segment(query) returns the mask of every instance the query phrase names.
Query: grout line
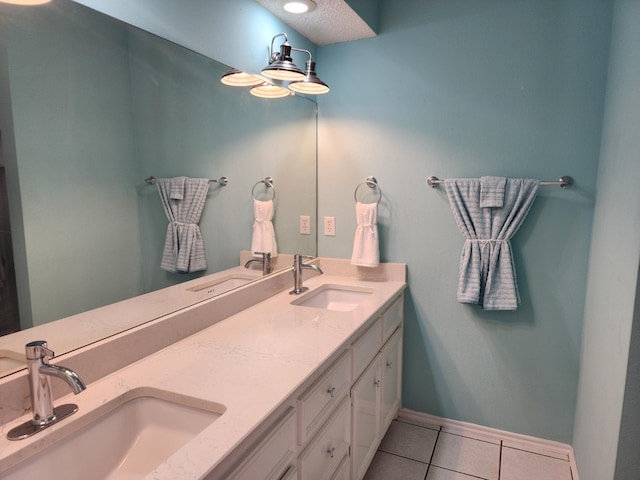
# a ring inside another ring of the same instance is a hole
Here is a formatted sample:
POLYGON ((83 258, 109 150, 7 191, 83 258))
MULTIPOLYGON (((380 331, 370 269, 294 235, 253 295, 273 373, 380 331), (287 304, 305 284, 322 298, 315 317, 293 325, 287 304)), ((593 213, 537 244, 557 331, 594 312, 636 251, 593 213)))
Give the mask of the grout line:
POLYGON ((428 476, 432 463, 435 452, 438 442, 438 440, 442 431, 442 427, 439 427, 435 442, 430 456, 424 480, 426 480, 428 476))
POLYGON ((404 455, 393 452, 387 451, 379 448, 376 452, 381 452, 386 454, 391 455, 408 460, 415 462, 420 463, 424 465, 429 465, 429 464, 423 461, 415 459, 415 458, 408 457, 404 455))
POLYGON ((501 478, 501 472, 502 460, 503 446, 503 442, 501 439, 500 444, 499 458, 498 473, 498 480, 502 479, 501 478))
POLYGON ((570 463, 569 458, 559 458, 559 456, 555 456, 550 454, 542 453, 538 451, 534 451, 524 448, 509 446, 508 445, 503 447, 508 449, 515 450, 541 456, 544 457, 565 462, 570 463))

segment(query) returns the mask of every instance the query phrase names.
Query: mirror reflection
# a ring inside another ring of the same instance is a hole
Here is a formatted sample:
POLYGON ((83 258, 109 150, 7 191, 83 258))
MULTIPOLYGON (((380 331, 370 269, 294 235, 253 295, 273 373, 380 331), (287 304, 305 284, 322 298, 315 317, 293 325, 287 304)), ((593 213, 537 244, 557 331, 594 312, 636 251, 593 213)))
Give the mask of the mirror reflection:
MULTIPOLYGON (((147 314, 134 321, 147 321, 204 298, 216 272, 237 272, 229 288, 237 286, 262 274, 262 266, 254 264, 245 269, 239 252, 252 249, 255 200, 270 199, 267 185, 256 190, 255 184, 270 176, 277 194, 273 200, 273 227, 279 253, 316 255, 316 236, 299 234, 300 216, 311 216, 313 225, 316 213, 316 103, 299 96, 270 101, 253 97, 246 90, 227 87, 218 82, 229 67, 68 0, 55 0, 51 4, 28 8, 0 3, 0 256, 0 309, 2 334, 47 325, 47 335, 56 329, 50 322, 188 281, 188 288, 201 294, 195 299, 182 299, 179 303, 150 300, 147 314), (191 273, 171 273, 161 268, 168 222, 157 186, 144 181, 152 176, 158 179, 180 177, 215 179, 226 177, 229 184, 209 183, 199 224, 207 269, 191 273)), ((0 338, 0 353, 14 349, 12 339, 24 340, 25 331, 0 338)), ((107 333, 96 332, 96 338, 69 341, 59 354, 100 338, 107 333)), ((65 323, 64 337, 75 337, 73 324, 65 323)))

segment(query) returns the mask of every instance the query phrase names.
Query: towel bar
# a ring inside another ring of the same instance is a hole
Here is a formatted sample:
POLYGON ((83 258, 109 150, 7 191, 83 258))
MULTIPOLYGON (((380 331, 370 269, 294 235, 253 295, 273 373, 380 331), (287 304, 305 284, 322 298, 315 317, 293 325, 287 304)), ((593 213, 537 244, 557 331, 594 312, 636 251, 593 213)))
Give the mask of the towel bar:
MULTIPOLYGON (((555 181, 541 181, 540 185, 546 186, 551 185, 559 185, 561 188, 566 189, 570 188, 574 182, 573 178, 570 176, 562 176, 559 180, 555 181)), ((443 184, 445 180, 442 180, 435 176, 429 176, 426 181, 427 185, 432 188, 436 188, 439 184, 443 184)))
MULTIPOLYGON (((210 184, 211 183, 217 183, 222 186, 224 186, 228 185, 228 178, 224 176, 223 176, 218 179, 209 179, 210 184)), ((155 176, 151 176, 147 178, 146 177, 145 182, 152 185, 155 185, 157 180, 155 176)))

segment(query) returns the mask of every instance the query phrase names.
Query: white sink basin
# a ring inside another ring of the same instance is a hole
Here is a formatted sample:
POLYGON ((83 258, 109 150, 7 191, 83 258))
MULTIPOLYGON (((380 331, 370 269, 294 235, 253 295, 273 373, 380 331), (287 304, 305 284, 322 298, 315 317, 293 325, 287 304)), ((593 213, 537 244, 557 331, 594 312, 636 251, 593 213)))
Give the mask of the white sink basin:
POLYGON ((208 294, 214 293, 217 295, 231 290, 244 285, 253 281, 260 277, 255 275, 241 274, 232 274, 220 278, 214 279, 210 281, 196 285, 187 289, 188 291, 195 292, 205 292, 208 294))
POLYGON ((10 350, 0 349, 0 371, 4 373, 9 373, 12 371, 24 368, 26 368, 26 361, 23 353, 19 354, 10 350))
MULTIPOLYGON (((53 475, 64 474, 65 480, 108 479, 135 479, 142 478, 151 472, 191 439, 222 415, 226 408, 217 404, 209 404, 207 409, 197 408, 152 397, 144 396, 130 400, 99 418, 88 426, 70 434, 0 476, 7 480, 49 478, 53 475)), ((62 421, 59 428, 64 428, 62 421)))
POLYGON ((338 285, 322 285, 322 286, 307 293, 291 303, 294 305, 318 308, 335 311, 350 311, 354 309, 370 296, 374 291, 373 289, 338 285))

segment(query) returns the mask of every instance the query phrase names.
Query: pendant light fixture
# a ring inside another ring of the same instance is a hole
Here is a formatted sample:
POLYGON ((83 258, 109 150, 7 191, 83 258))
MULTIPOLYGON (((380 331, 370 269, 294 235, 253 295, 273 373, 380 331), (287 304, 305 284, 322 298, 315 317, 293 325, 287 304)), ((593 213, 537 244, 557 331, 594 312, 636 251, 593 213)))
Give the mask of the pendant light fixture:
POLYGON ((293 92, 286 88, 272 83, 266 82, 261 83, 263 84, 253 87, 250 91, 251 94, 257 97, 269 99, 282 98, 286 97, 293 94, 293 92))
POLYGON ((328 93, 330 89, 329 89, 328 85, 318 78, 315 71, 315 63, 312 59, 311 53, 305 50, 300 50, 296 49, 296 50, 305 52, 309 55, 309 59, 306 63, 305 76, 303 80, 297 80, 289 83, 289 88, 294 91, 299 93, 316 95, 328 93))
POLYGON ((291 55, 292 48, 288 41, 288 36, 284 33, 280 33, 272 38, 270 50, 270 56, 269 63, 266 67, 262 69, 262 75, 269 78, 273 79, 289 81, 304 79, 305 75, 293 62, 291 55), (285 42, 281 44, 279 53, 274 53, 274 40, 280 36, 284 36, 285 42))
POLYGON ((269 54, 269 64, 262 71, 260 76, 235 69, 231 69, 221 77, 221 82, 226 85, 237 87, 252 87, 250 93, 255 96, 263 98, 281 98, 298 93, 310 95, 319 95, 329 92, 329 87, 326 83, 319 79, 315 71, 315 64, 310 51, 293 47, 289 43, 286 33, 280 33, 272 38, 269 54), (306 63, 304 72, 295 65, 291 56, 292 51, 306 53, 309 59, 306 63), (284 42, 280 45, 279 52, 274 52, 274 43, 277 37, 284 37, 284 42), (284 82, 289 82, 287 86, 284 82))
POLYGON ((235 69, 231 69, 221 77, 221 82, 226 85, 231 86, 245 87, 258 85, 264 82, 264 79, 252 74, 235 69))

